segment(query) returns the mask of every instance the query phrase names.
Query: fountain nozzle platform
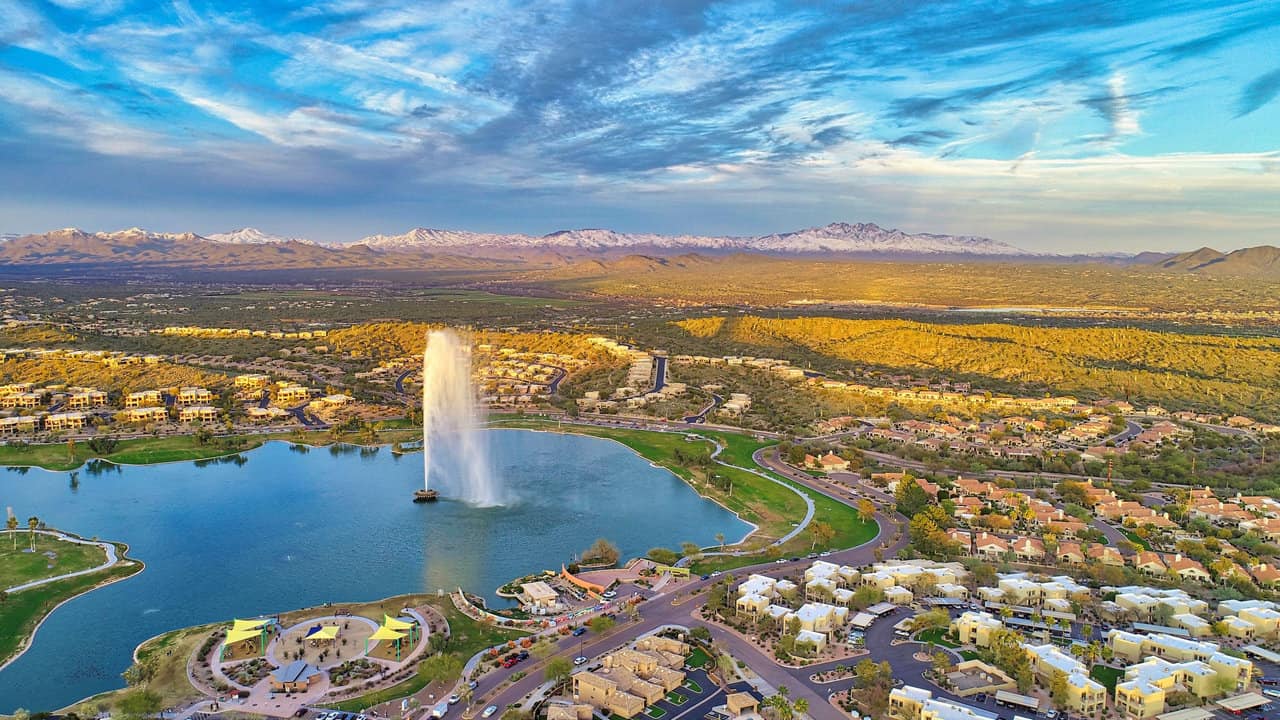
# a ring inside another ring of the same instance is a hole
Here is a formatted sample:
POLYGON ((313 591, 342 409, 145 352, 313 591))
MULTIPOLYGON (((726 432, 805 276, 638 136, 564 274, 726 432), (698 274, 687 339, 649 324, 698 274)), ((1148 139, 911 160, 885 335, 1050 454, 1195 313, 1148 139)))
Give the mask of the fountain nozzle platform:
POLYGON ((438 491, 433 489, 425 489, 421 490, 416 490, 413 495, 413 503, 424 503, 437 501, 439 497, 438 491))

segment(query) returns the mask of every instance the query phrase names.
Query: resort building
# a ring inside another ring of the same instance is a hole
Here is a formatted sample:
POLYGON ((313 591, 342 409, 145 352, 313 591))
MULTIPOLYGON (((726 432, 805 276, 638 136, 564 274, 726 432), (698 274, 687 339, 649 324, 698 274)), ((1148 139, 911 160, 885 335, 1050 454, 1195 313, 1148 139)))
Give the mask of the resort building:
POLYGON ((933 698, 931 691, 908 685, 895 688, 890 692, 888 712, 890 717, 896 720, 996 720, 997 715, 965 705, 933 698))
POLYGON ((1033 645, 1022 645, 1032 662, 1034 671, 1045 685, 1058 673, 1063 673, 1067 682, 1067 694, 1063 704, 1073 712, 1088 715, 1094 714, 1105 706, 1106 688, 1089 677, 1089 670, 1080 662, 1051 644, 1033 645))
POLYGON ((44 417, 44 429, 47 431, 59 431, 80 429, 84 427, 86 423, 86 417, 84 413, 78 412, 68 412, 51 414, 44 417))
POLYGON ((951 625, 952 630, 956 632, 961 643, 966 644, 972 644, 979 647, 987 647, 990 643, 991 632, 1004 628, 1003 622, 988 612, 966 611, 954 620, 951 625))
POLYGON ((167 407, 159 406, 151 407, 136 407, 119 411, 114 415, 114 419, 118 422, 163 422, 169 419, 167 407))
POLYGON ((37 427, 37 418, 28 416, 10 417, 0 418, 0 435, 10 435, 20 433, 34 432, 37 427))
POLYGON ((176 402, 181 405, 207 404, 211 402, 214 397, 212 392, 205 388, 199 387, 181 387, 176 396, 176 402))
POLYGON ((631 694, 621 689, 613 679, 590 672, 579 672, 572 675, 572 690, 574 697, 583 702, 611 714, 624 718, 633 718, 644 710, 645 700, 639 696, 631 694))
POLYGON ((1253 671, 1253 665, 1250 661, 1222 653, 1216 643, 1201 641, 1164 634, 1139 635, 1121 630, 1111 630, 1108 634, 1108 640, 1115 656, 1133 662, 1152 657, 1177 663, 1196 661, 1207 665, 1223 678, 1229 678, 1241 689, 1247 686, 1253 671))
POLYGON ((309 400, 312 394, 312 389, 297 385, 288 385, 277 388, 276 392, 276 401, 283 404, 296 403, 304 402, 309 400))
POLYGON ((635 644, 635 648, 618 650, 604 657, 601 670, 575 673, 572 677, 573 694, 578 701, 624 718, 631 718, 643 711, 645 707, 659 700, 684 682, 683 666, 690 649, 688 645, 680 641, 654 635, 639 639, 635 644))
POLYGON ((85 389, 68 395, 66 405, 68 409, 77 410, 87 409, 104 405, 107 403, 108 397, 107 393, 103 391, 94 389, 85 389))
POLYGON ((266 386, 269 382, 269 376, 262 374, 246 374, 235 377, 234 382, 235 387, 243 389, 260 389, 266 386))
POLYGON ((146 390, 130 393, 125 396, 125 408, 128 409, 155 406, 162 404, 164 398, 159 390, 146 390))
POLYGON ((22 409, 32 409, 40 406, 41 398, 40 394, 29 392, 20 392, 0 396, 0 407, 22 409))
POLYGON ((1207 663, 1194 660, 1174 663, 1157 657, 1150 657, 1141 663, 1129 666, 1126 670, 1124 681, 1117 684, 1115 690, 1116 708, 1133 718, 1148 718, 1164 713, 1167 695, 1183 690, 1203 700, 1221 694, 1225 690, 1234 690, 1228 678, 1225 682, 1219 678, 1225 677, 1207 663))
POLYGON ((248 418, 255 421, 269 421, 290 416, 288 412, 282 408, 271 406, 264 408, 255 406, 247 408, 245 412, 248 418))
POLYGON ((182 422, 204 422, 217 420, 219 413, 218 408, 206 405, 195 405, 181 408, 179 412, 179 420, 182 422))

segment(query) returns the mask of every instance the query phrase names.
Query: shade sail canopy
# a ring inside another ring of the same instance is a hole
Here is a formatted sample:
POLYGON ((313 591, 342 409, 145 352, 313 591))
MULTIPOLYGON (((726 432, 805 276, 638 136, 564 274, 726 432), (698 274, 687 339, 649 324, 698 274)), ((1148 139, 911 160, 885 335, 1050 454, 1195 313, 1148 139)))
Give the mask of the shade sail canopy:
POLYGON ((402 639, 406 636, 405 633, 401 632, 385 625, 378 628, 368 639, 371 641, 398 640, 402 639))
POLYGON ((392 618, 384 614, 384 621, 383 626, 398 631, 406 631, 412 629, 415 624, 411 622, 406 621, 396 618, 392 618))
POLYGON ((226 639, 226 644, 234 644, 243 641, 253 639, 261 639, 262 628, 256 628, 236 629, 234 628, 228 632, 226 639))
POLYGON ((336 639, 339 629, 337 626, 316 626, 307 633, 305 639, 310 640, 331 640, 336 639))
POLYGON ((270 622, 268 619, 260 619, 250 620, 234 619, 232 631, 249 631, 247 630, 259 631, 270 622))

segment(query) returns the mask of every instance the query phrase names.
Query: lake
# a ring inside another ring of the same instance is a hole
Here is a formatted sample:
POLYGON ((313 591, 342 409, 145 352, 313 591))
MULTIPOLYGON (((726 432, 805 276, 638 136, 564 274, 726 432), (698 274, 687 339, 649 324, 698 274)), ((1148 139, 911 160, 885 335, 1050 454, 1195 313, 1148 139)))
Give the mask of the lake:
POLYGON ((412 504, 410 494, 422 484, 422 455, 394 456, 388 448, 300 448, 280 441, 223 461, 80 470, 76 488, 67 473, 0 471, 0 506, 12 506, 19 517, 38 516, 51 527, 130 544, 130 556, 147 563, 145 572, 71 601, 49 616, 28 652, 0 673, 0 712, 54 710, 98 692, 120 687, 134 647, 149 637, 181 627, 332 602, 366 601, 397 594, 460 587, 500 603, 493 593, 504 582, 532 571, 557 569, 600 537, 611 539, 628 559, 659 545, 676 548, 684 540, 712 546, 718 532, 736 541, 752 527, 616 442, 596 438, 518 430, 491 430, 489 439, 495 467, 515 499, 504 507, 476 508, 445 498, 435 504, 412 504))

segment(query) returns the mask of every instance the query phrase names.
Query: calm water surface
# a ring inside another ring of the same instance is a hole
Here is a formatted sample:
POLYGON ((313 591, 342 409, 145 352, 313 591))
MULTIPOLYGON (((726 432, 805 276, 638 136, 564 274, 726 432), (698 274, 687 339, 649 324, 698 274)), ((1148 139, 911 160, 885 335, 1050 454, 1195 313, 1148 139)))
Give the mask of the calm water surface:
POLYGON ((36 514, 52 527, 129 543, 131 555, 147 563, 144 573, 73 600, 48 617, 28 652, 0 673, 0 711, 56 709, 92 694, 119 687, 135 646, 147 638, 174 628, 324 603, 373 600, 395 594, 461 587, 488 597, 505 581, 530 571, 557 568, 600 536, 610 538, 630 558, 656 545, 675 547, 684 540, 710 546, 719 531, 736 540, 751 528, 718 505, 700 498, 670 472, 652 466, 617 443, 588 437, 506 430, 490 432, 495 465, 517 499, 509 506, 479 509, 446 500, 430 505, 414 505, 409 498, 422 479, 421 455, 393 456, 387 448, 362 452, 354 448, 301 450, 277 441, 238 457, 238 462, 186 463, 80 472, 78 487, 72 488, 68 473, 0 471, 0 505, 10 505, 21 518, 36 514))

